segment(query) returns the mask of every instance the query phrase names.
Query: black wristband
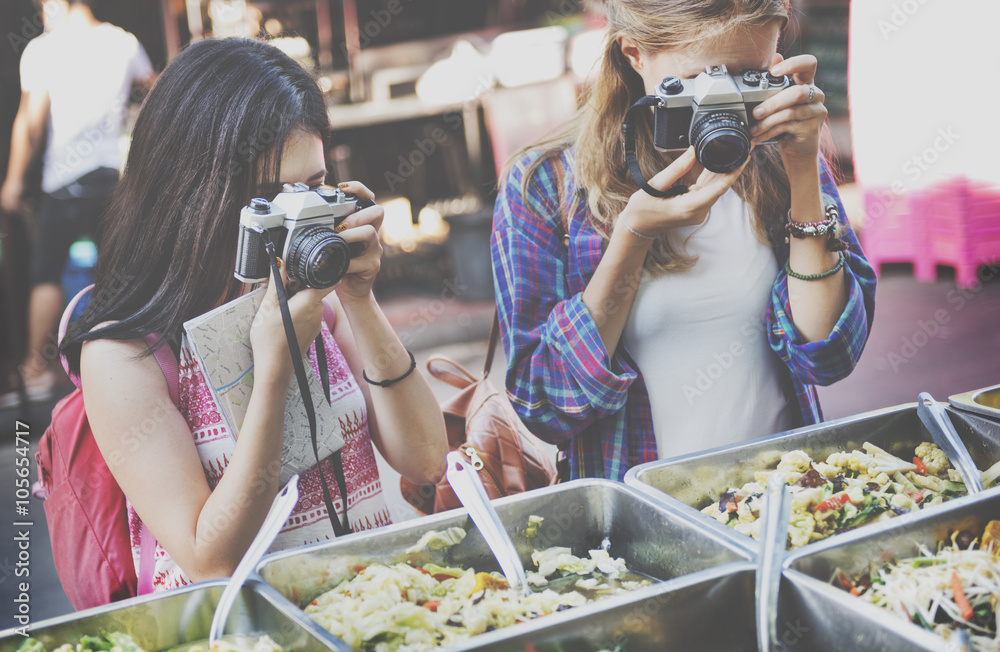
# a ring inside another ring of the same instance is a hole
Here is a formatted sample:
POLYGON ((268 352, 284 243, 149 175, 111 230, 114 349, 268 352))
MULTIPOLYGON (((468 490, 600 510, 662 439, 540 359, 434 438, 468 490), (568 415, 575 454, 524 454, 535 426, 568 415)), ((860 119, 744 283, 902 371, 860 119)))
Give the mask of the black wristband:
POLYGON ((370 384, 385 388, 389 387, 407 378, 416 368, 416 362, 413 353, 408 350, 407 352, 410 358, 410 366, 407 371, 397 378, 381 381, 374 381, 369 378, 363 368, 362 374, 365 381, 370 384))

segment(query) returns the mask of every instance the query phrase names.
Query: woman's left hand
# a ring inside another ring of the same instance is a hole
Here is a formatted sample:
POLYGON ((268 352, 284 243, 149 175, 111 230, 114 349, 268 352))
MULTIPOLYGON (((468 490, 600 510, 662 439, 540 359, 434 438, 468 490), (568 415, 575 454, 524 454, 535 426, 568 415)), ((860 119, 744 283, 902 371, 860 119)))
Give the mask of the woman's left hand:
POLYGON ((754 109, 754 117, 758 122, 750 132, 754 145, 781 135, 787 135, 777 142, 787 171, 792 163, 815 162, 818 156, 820 131, 829 113, 824 105, 825 93, 813 84, 817 68, 817 58, 808 54, 796 56, 786 60, 779 54, 775 54, 770 67, 772 75, 789 75, 795 84, 769 98, 754 109))
MULTIPOLYGON (((335 288, 338 296, 343 304, 349 304, 356 301, 367 301, 370 296, 373 282, 380 268, 382 250, 378 233, 384 217, 384 209, 380 206, 376 205, 358 211, 346 217, 338 228, 338 233, 350 246, 353 253, 347 273, 335 288)), ((363 184, 354 181, 343 183, 338 186, 342 191, 356 195, 359 200, 374 200, 374 194, 363 184)))

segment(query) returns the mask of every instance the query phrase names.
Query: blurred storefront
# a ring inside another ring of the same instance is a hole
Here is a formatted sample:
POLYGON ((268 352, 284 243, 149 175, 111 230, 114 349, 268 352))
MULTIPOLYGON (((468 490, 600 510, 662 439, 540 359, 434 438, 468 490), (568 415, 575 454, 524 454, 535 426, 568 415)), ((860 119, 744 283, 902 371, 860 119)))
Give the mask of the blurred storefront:
MULTIPOLYGON (((208 37, 241 36, 266 38, 314 71, 328 101, 334 133, 329 154, 329 182, 356 178, 369 186, 387 209, 383 238, 386 248, 378 291, 436 290, 447 280, 460 289, 459 299, 489 299, 492 295, 488 234, 498 171, 514 151, 566 120, 575 110, 577 92, 601 52, 603 33, 599 2, 588 0, 134 0, 105 3, 100 16, 135 33, 159 70, 189 42, 208 37)), ((847 52, 848 0, 793 0, 793 18, 781 47, 787 55, 812 51, 821 61, 818 83, 826 91, 833 139, 841 167, 851 173, 851 142, 847 111, 847 52)))

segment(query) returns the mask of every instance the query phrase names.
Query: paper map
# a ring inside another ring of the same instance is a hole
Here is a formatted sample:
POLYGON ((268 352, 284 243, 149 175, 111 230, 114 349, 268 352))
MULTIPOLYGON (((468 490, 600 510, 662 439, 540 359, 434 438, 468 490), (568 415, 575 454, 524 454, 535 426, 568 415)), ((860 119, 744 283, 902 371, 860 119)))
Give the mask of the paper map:
MULTIPOLYGON (((253 358, 249 335, 251 324, 266 290, 261 288, 184 323, 184 336, 197 361, 215 399, 229 433, 238 434, 242 428, 253 387, 253 358)), ((294 375, 285 402, 284 437, 282 455, 281 482, 285 482, 292 474, 302 472, 317 463, 311 443, 308 418, 294 375)), ((338 433, 339 424, 323 393, 322 385, 307 360, 305 365, 316 418, 319 455, 321 460, 344 445, 338 433)), ((284 342, 285 335, 283 330, 273 334, 284 342)))

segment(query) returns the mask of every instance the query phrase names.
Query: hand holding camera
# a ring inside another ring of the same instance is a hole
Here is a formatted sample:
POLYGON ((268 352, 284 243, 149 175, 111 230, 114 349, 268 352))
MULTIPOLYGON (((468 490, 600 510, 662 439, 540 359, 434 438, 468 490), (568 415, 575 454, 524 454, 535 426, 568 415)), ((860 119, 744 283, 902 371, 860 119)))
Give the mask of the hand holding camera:
POLYGON ((828 113, 824 105, 825 95, 814 83, 817 67, 817 59, 811 55, 799 55, 785 60, 777 53, 771 63, 771 71, 791 78, 794 84, 755 107, 752 116, 757 122, 750 131, 754 143, 771 142, 778 136, 783 136, 778 143, 787 171, 791 174, 799 169, 799 163, 803 169, 811 170, 819 155, 819 135, 828 113))
MULTIPOLYGON (((335 285, 342 302, 369 298, 372 284, 380 266, 381 248, 377 232, 384 216, 382 208, 374 204, 372 192, 359 182, 349 182, 334 188, 326 186, 311 190, 303 184, 286 185, 272 201, 257 197, 241 211, 235 277, 247 283, 266 282, 273 274, 267 244, 271 245, 279 259, 281 286, 302 288, 289 296, 287 301, 300 351, 305 351, 318 334, 323 311, 322 300, 335 285)), ((287 362, 287 345, 272 335, 283 327, 275 285, 273 278, 250 332, 256 360, 261 355, 265 358, 264 367, 291 372, 287 362), (274 346, 269 346, 268 339, 273 340, 274 346)))

